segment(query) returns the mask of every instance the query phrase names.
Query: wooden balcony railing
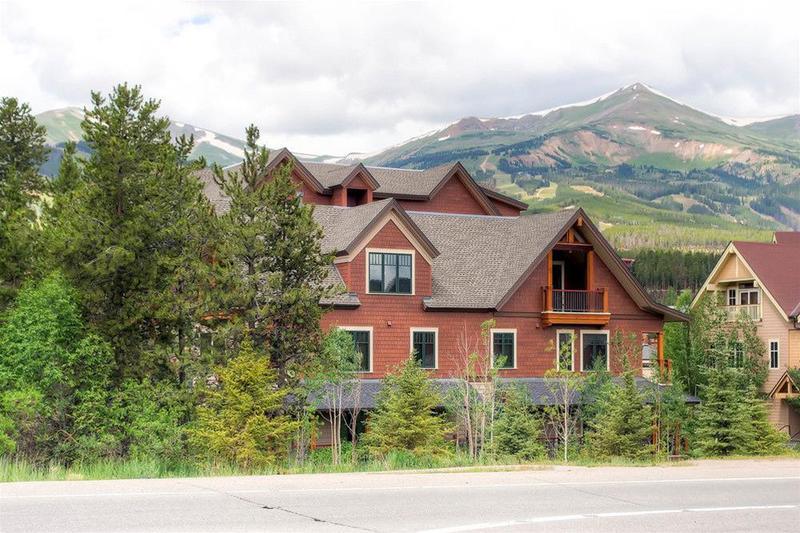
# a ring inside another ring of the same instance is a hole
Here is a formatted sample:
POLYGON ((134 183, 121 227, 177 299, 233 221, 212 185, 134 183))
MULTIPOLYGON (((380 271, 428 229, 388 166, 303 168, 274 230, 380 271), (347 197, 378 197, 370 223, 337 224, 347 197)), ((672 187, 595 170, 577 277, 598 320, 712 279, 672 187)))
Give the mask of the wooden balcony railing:
POLYGON ((543 310, 542 314, 544 325, 559 324, 604 324, 608 322, 609 315, 608 306, 608 291, 604 288, 589 290, 575 290, 555 289, 546 285, 543 289, 543 310))
POLYGON ((760 304, 753 304, 751 305, 732 305, 726 306, 726 312, 727 310, 729 320, 735 320, 740 314, 744 314, 752 319, 752 320, 757 321, 761 319, 761 308, 760 304))
POLYGON ((603 288, 592 290, 574 290, 554 289, 551 287, 543 287, 544 299, 544 310, 548 311, 563 312, 590 313, 607 312, 607 291, 603 288))

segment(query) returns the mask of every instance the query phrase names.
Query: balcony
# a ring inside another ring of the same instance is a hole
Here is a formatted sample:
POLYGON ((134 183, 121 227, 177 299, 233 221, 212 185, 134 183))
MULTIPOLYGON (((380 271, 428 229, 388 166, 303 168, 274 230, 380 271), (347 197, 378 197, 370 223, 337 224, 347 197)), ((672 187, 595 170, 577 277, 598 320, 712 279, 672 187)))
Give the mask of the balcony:
POLYGON ((762 317, 761 308, 760 304, 750 304, 748 305, 732 305, 724 306, 728 315, 728 319, 732 321, 737 319, 742 313, 754 321, 759 321, 762 317))
POLYGON ((550 286, 543 286, 542 290, 543 298, 542 325, 546 327, 551 325, 566 324, 604 325, 609 322, 610 316, 608 309, 608 291, 604 288, 589 290, 578 290, 556 289, 550 286))

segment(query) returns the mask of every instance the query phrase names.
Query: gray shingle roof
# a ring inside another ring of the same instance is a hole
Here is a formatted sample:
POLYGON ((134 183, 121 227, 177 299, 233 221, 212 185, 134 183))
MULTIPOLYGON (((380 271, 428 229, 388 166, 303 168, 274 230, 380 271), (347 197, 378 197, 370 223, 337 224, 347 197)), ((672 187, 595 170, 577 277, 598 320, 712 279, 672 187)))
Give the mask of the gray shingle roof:
POLYGON ((426 306, 432 308, 495 308, 532 264, 543 254, 559 232, 576 213, 576 208, 552 213, 511 217, 464 215, 412 212, 408 212, 411 218, 439 251, 440 255, 433 260, 432 270, 433 296, 426 301, 426 306))
MULTIPOLYGON (((494 309, 535 261, 539 259, 559 233, 576 213, 576 208, 553 213, 530 215, 521 217, 482 216, 417 212, 407 212, 410 218, 439 252, 432 263, 432 295, 424 304, 430 308, 469 308, 494 309)), ((387 199, 351 208, 328 206, 315 206, 314 217, 324 230, 323 249, 328 252, 338 252, 348 249, 356 239, 393 200, 387 199)))
MULTIPOLYGON (((355 307, 360 306, 360 301, 356 293, 350 292, 343 292, 330 298, 324 298, 320 300, 320 305, 329 305, 349 307, 355 307)), ((344 290, 345 286, 344 282, 338 270, 335 265, 331 264, 328 268, 328 272, 322 284, 327 287, 339 287, 344 290)))
POLYGON ((324 236, 322 242, 322 247, 325 252, 336 252, 346 250, 350 245, 367 227, 384 208, 393 200, 386 199, 351 208, 317 205, 314 209, 314 218, 324 231, 324 236))
POLYGON ((211 168, 205 168, 196 172, 197 176, 203 185, 203 192, 210 202, 215 211, 219 214, 226 212, 230 204, 230 200, 228 196, 224 194, 214 180, 214 175, 211 168))
POLYGON ((303 165, 324 187, 329 188, 339 185, 347 178, 354 169, 356 165, 345 165, 331 164, 312 162, 302 162, 303 165))
MULTIPOLYGON (((379 196, 391 196, 413 198, 417 197, 422 198, 429 197, 456 165, 446 164, 425 170, 403 169, 368 166, 364 167, 374 180, 377 187, 374 192, 379 196)), ((324 193, 330 193, 330 189, 341 185, 359 165, 298 161, 302 168, 301 172, 311 181, 317 180, 313 187, 324 193)), ((213 181, 213 173, 209 167, 196 173, 204 185, 204 191, 218 212, 224 212, 229 207, 229 202, 213 181)), ((477 194, 489 195, 496 199, 505 200, 523 210, 526 205, 499 193, 479 186, 477 194)), ((269 150, 269 164, 273 163, 279 158, 294 157, 287 149, 269 150)), ((241 163, 225 168, 226 172, 236 171, 241 167, 241 163)))
MULTIPOLYGON (((380 183, 375 192, 379 194, 418 196, 426 196, 430 194, 448 173, 452 169, 453 164, 435 167, 427 170, 402 169, 365 166, 370 174, 380 183)), ((345 165, 330 163, 304 162, 302 163, 311 174, 327 188, 334 187, 341 184, 357 165, 345 165)))

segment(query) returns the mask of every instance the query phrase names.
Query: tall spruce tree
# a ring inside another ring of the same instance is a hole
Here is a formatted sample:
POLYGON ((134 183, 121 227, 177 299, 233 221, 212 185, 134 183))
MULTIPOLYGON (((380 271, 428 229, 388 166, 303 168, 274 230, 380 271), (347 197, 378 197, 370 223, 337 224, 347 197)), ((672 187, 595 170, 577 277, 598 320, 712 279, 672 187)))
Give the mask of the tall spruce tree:
POLYGON ((0 208, 11 211, 28 205, 31 194, 41 191, 44 187, 44 181, 38 171, 39 166, 46 161, 49 150, 45 145, 46 129, 37 123, 27 103, 21 103, 14 97, 5 97, 0 99, 0 208))
POLYGON ((16 98, 1 98, 0 103, 0 310, 12 300, 18 288, 30 271, 33 252, 33 242, 36 238, 34 225, 37 217, 35 204, 40 203, 40 194, 44 188, 44 181, 39 172, 39 166, 46 161, 48 150, 45 144, 45 128, 37 124, 28 104, 19 102, 16 98))
POLYGON ((182 267, 193 268, 198 265, 199 253, 195 239, 182 234, 189 228, 202 233, 201 218, 191 215, 208 208, 198 194, 199 186, 186 159, 191 140, 172 143, 168 118, 158 116, 159 102, 144 99, 140 87, 120 84, 105 98, 98 93, 92 93, 92 104, 82 124, 85 139, 92 151, 77 185, 59 201, 60 208, 48 228, 50 259, 53 265, 60 266, 80 292, 91 323, 113 343, 118 366, 117 377, 150 375, 160 369, 166 370, 172 357, 156 346, 174 346, 177 324, 171 309, 165 311, 165 294, 175 293, 182 267))
POLYGON ((73 141, 69 141, 64 145, 58 173, 51 184, 51 189, 56 196, 65 194, 75 189, 80 181, 82 173, 81 163, 77 155, 77 144, 73 141))
POLYGON ((786 440, 768 421, 766 407, 752 384, 742 389, 741 370, 721 366, 711 370, 707 384, 701 391, 702 402, 697 411, 694 422, 693 449, 696 454, 703 456, 723 456, 736 454, 749 455, 780 453, 786 440))
POLYGON ((641 459, 652 455, 653 447, 650 442, 653 426, 651 407, 645 404, 644 399, 636 385, 632 371, 627 363, 627 359, 623 359, 626 366, 622 384, 615 384, 607 388, 602 397, 598 398, 597 413, 590 425, 590 431, 587 437, 588 452, 594 457, 604 458, 611 457, 622 457, 641 459))
POLYGON ((215 181, 230 200, 229 208, 219 219, 219 232, 225 237, 218 242, 216 257, 226 274, 218 287, 221 306, 235 316, 233 337, 241 336, 242 327, 249 329, 257 348, 266 350, 277 370, 280 383, 294 382, 297 377, 297 372, 319 348, 321 340, 319 321, 322 315, 320 300, 331 292, 323 283, 333 258, 321 250, 322 230, 313 218, 313 206, 302 202, 291 176, 291 164, 281 165, 268 176, 269 152, 258 144, 259 130, 252 124, 247 130, 247 142, 244 161, 237 170, 224 171, 218 166, 214 167, 215 181))
POLYGON ((546 456, 546 449, 543 443, 543 416, 535 414, 533 404, 525 388, 512 386, 500 392, 502 403, 500 412, 494 424, 494 451, 501 456, 509 456, 524 460, 531 460, 540 459, 546 456))
POLYGON ((451 430, 443 417, 435 411, 441 403, 441 398, 431 383, 426 372, 415 358, 411 357, 383 380, 383 389, 378 393, 376 409, 369 415, 366 432, 362 440, 372 456, 383 457, 394 451, 407 451, 419 456, 435 456, 449 453, 449 448, 445 441, 445 435, 451 430))

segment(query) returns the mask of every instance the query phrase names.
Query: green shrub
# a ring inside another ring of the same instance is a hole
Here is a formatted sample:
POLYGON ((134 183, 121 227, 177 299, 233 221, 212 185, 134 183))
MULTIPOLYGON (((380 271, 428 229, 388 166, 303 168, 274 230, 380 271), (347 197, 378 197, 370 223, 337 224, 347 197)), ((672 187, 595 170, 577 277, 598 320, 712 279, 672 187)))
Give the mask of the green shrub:
POLYGON ((408 451, 417 456, 438 456, 451 454, 451 448, 444 439, 450 429, 443 417, 436 411, 442 402, 439 394, 433 387, 426 372, 412 356, 402 365, 384 378, 384 386, 378 395, 376 408, 369 416, 363 442, 373 457, 385 458, 392 452, 408 451))
POLYGON ((509 387, 501 392, 502 404, 499 414, 494 424, 494 450, 497 455, 513 457, 520 460, 533 460, 543 458, 547 453, 542 441, 542 430, 543 424, 541 418, 534 413, 534 407, 526 390, 518 387, 509 387))
POLYGON ((282 413, 288 389, 277 387, 277 375, 266 356, 256 353, 247 333, 238 354, 223 367, 218 368, 218 386, 207 388, 203 402, 197 409, 197 425, 189 431, 190 441, 202 462, 210 461, 236 464, 243 468, 261 468, 272 465, 287 457, 291 440, 300 423, 282 413))

